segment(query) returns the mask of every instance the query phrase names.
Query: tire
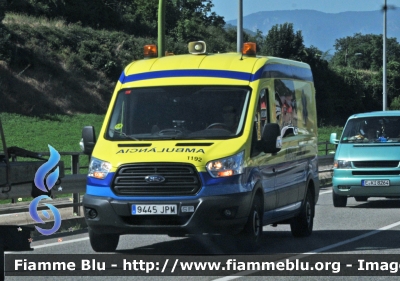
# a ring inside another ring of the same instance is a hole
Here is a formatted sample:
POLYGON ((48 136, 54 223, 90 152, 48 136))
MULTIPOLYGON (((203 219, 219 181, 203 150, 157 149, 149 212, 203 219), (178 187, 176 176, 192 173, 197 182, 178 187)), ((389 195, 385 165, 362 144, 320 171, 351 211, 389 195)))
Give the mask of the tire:
POLYGON ((313 227, 313 223, 315 208, 314 199, 310 190, 308 188, 305 200, 301 208, 302 208, 299 215, 291 220, 290 224, 292 235, 295 237, 306 237, 312 234, 313 227))
POLYGON ((366 196, 356 196, 354 197, 357 202, 364 202, 368 200, 368 197, 366 196))
POLYGON ((347 196, 341 196, 337 194, 333 191, 332 192, 333 203, 334 207, 346 207, 347 203, 347 196))
POLYGON ((257 249, 259 245, 261 239, 263 226, 262 223, 262 214, 263 216, 262 207, 262 201, 260 197, 256 196, 253 201, 250 213, 249 212, 248 220, 244 228, 239 235, 237 241, 237 246, 240 250, 249 251, 253 251, 257 249))
POLYGON ((120 234, 99 234, 94 232, 89 227, 89 234, 90 242, 92 249, 96 252, 114 252, 116 249, 118 245, 119 239, 120 234))

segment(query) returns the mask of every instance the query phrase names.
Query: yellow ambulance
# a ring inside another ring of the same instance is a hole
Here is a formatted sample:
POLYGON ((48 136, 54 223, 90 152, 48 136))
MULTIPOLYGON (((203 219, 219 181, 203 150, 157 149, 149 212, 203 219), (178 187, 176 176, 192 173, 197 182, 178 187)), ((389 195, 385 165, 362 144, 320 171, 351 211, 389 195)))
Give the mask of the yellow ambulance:
POLYGON ((81 147, 91 158, 83 204, 92 248, 96 251, 115 251, 121 234, 167 234, 171 236, 182 236, 195 234, 228 235, 239 239, 241 245, 254 249, 259 241, 265 225, 290 224, 293 236, 309 236, 312 232, 315 207, 319 194, 317 151, 317 130, 315 92, 311 68, 305 63, 273 57, 257 56, 255 44, 250 42, 244 44, 242 53, 211 54, 206 52, 206 42, 189 42, 189 54, 157 57, 156 45, 144 46, 144 59, 132 62, 125 68, 118 81, 97 140, 93 126, 83 127, 81 147))

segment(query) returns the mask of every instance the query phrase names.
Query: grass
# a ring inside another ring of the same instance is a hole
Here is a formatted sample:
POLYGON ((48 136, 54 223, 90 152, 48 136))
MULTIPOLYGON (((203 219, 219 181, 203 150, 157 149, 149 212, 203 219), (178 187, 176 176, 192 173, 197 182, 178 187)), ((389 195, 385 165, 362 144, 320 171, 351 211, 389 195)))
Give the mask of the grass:
MULTIPOLYGON (((335 126, 325 126, 327 127, 318 128, 318 142, 324 142, 329 141, 331 133, 336 133, 338 139, 341 135, 343 130, 343 127, 335 126)), ((329 154, 335 151, 335 145, 331 144, 326 145, 319 145, 319 155, 324 155, 329 154)))
POLYGON ((89 125, 93 125, 98 132, 105 116, 101 115, 89 114, 81 114, 69 116, 67 115, 46 115, 43 117, 29 117, 16 114, 6 113, 1 113, 0 117, 2 121, 6 142, 8 147, 13 146, 17 146, 29 150, 37 152, 49 152, 48 146, 49 144, 59 151, 77 152, 80 151, 79 144, 81 137, 82 127, 89 125))
MULTIPOLYGON (((49 152, 48 144, 60 152, 81 152, 79 145, 82 129, 85 126, 91 125, 95 127, 95 131, 99 132, 104 116, 92 114, 80 114, 71 116, 65 115, 47 115, 43 117, 29 117, 16 114, 5 113, 1 113, 0 116, 3 126, 7 147, 15 146, 36 152, 49 152)), ((70 173, 71 156, 61 156, 61 159, 64 163, 66 174, 70 173)), ((88 165, 88 156, 82 155, 79 160, 81 168, 88 165)), ((28 159, 18 159, 18 161, 23 161, 28 159)))
MULTIPOLYGON (((36 152, 49 152, 48 144, 60 152, 81 152, 79 145, 83 126, 92 125, 95 127, 96 132, 99 132, 104 116, 92 114, 82 114, 70 116, 66 115, 46 115, 43 117, 29 117, 17 114, 1 113, 0 117, 3 126, 7 147, 15 146, 36 152)), ((61 156, 61 161, 64 161, 65 174, 70 174, 71 160, 71 156, 61 156)), ((88 156, 82 155, 79 160, 81 167, 88 167, 88 156)), ((31 201, 33 198, 16 198, 17 202, 22 202, 31 201)), ((72 194, 58 194, 57 198, 66 197, 72 197, 72 194)), ((17 161, 31 161, 33 159, 18 157, 17 161)), ((10 203, 10 199, 5 200, 0 200, 0 204, 10 203)), ((81 169, 79 173, 86 173, 88 169, 81 169)), ((3 150, 0 144, 0 152, 3 150)))

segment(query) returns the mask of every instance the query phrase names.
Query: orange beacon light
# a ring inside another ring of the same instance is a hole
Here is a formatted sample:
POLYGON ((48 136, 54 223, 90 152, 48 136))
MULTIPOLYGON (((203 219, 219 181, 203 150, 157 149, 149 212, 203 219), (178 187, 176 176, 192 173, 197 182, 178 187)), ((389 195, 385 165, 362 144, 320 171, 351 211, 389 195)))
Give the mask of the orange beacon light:
POLYGON ((157 46, 153 44, 149 45, 145 45, 144 48, 144 53, 143 53, 145 58, 156 57, 158 56, 157 50, 157 46))
POLYGON ((251 42, 247 42, 243 44, 242 53, 244 55, 252 56, 256 56, 256 43, 251 42))

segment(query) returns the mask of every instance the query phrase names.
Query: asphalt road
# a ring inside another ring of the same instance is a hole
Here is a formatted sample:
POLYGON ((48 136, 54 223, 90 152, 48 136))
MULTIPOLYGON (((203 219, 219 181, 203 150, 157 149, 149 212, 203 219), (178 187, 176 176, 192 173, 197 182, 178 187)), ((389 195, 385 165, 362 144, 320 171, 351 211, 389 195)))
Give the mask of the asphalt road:
MULTIPOLYGON (((351 197, 346 208, 333 208, 331 187, 321 189, 319 202, 317 203, 313 234, 309 237, 303 238, 294 238, 291 234, 289 225, 265 226, 261 246, 255 253, 247 252, 240 252, 226 240, 221 239, 172 238, 165 235, 122 235, 116 253, 128 255, 133 258, 142 255, 148 256, 167 255, 189 255, 206 256, 225 255, 229 258, 238 255, 277 255, 275 259, 305 260, 311 257, 323 259, 321 254, 346 254, 339 257, 350 257, 350 253, 362 258, 365 253, 374 255, 381 254, 396 254, 400 264, 400 200, 396 199, 374 198, 366 202, 357 202, 351 197)), ((91 248, 86 232, 75 234, 74 232, 60 238, 49 236, 44 239, 33 241, 31 246, 35 250, 31 252, 5 253, 6 255, 17 254, 25 254, 28 260, 30 254, 97 254, 91 248)), ((33 277, 37 280, 156 280, 162 279, 167 280, 232 280, 239 277, 227 275, 228 276, 178 277, 159 276, 131 277, 75 277, 71 276, 61 277, 33 277)), ((338 280, 387 280, 397 278, 393 276, 336 276, 332 273, 328 276, 301 277, 293 276, 274 277, 274 280, 329 280, 333 279, 338 280)), ((243 278, 253 280, 267 279, 258 275, 257 271, 243 271, 243 278)), ((9 277, 5 280, 27 280, 31 281, 32 277, 9 277)), ((346 265, 346 261, 340 260, 342 268, 346 265)), ((397 276, 400 275, 400 270, 397 265, 397 276)), ((329 256, 325 260, 329 260, 329 256)))

